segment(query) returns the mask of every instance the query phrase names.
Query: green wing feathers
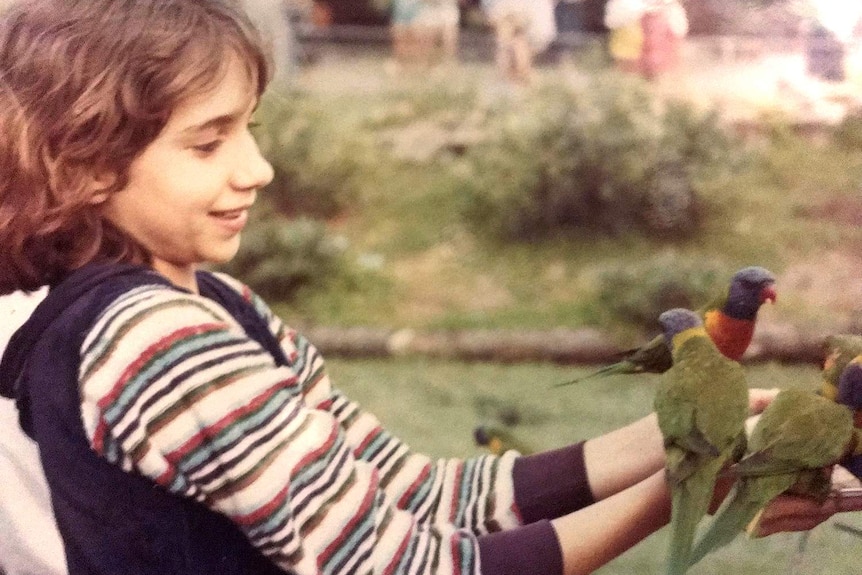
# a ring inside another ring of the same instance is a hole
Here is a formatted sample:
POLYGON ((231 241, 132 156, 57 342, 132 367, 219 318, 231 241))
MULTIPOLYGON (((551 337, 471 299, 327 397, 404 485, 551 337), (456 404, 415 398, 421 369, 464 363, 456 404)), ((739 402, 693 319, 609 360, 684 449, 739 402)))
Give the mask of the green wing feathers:
POLYGON ((694 565, 708 554, 732 542, 756 516, 758 512, 777 496, 791 487, 796 479, 791 473, 777 476, 753 479, 738 482, 703 534, 698 540, 690 555, 690 565, 694 565))
POLYGON ((582 382, 590 379, 614 375, 648 373, 664 373, 672 364, 671 354, 661 335, 657 336, 642 347, 624 352, 620 361, 613 363, 581 377, 555 384, 555 388, 582 382))
POLYGON ((689 559, 692 565, 711 552, 729 543, 749 525, 763 508, 777 496, 790 490, 797 494, 820 498, 828 491, 828 479, 825 484, 820 470, 840 460, 844 455, 854 432, 852 417, 846 408, 807 390, 785 390, 778 395, 760 417, 748 442, 748 453, 732 468, 739 478, 728 498, 695 546, 689 559))

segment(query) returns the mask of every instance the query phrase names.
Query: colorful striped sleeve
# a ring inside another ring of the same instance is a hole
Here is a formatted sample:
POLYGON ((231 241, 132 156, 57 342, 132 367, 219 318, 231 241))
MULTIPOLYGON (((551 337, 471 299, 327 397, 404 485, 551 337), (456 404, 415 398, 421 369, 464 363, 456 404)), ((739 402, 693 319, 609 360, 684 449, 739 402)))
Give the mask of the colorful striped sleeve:
MULTIPOLYGON (((302 387, 315 378, 316 360, 296 361, 295 367, 276 367, 270 355, 249 337, 227 312, 207 299, 161 286, 146 286, 129 291, 105 309, 83 343, 80 376, 83 421, 94 450, 113 464, 144 475, 173 493, 193 499, 231 518, 246 534, 251 542, 280 567, 301 575, 323 573, 397 573, 477 575, 480 571, 477 536, 444 521, 419 521, 416 515, 400 508, 382 482, 391 480, 373 464, 357 458, 344 429, 332 411, 310 407, 302 387)), ((439 492, 455 500, 461 495, 443 489, 439 492)), ((471 483, 484 480, 480 473, 472 473, 471 483)))
POLYGON ((432 459, 425 455, 413 452, 402 442, 386 430, 373 415, 360 409, 358 405, 336 390, 333 394, 332 412, 345 430, 347 441, 356 457, 373 465, 380 471, 381 484, 400 508, 410 511, 422 522, 444 522, 467 528, 479 535, 512 528, 522 523, 514 503, 512 467, 518 454, 512 450, 501 457, 485 455, 464 459, 432 459))
POLYGON ((381 488, 387 492, 398 507, 410 511, 421 522, 444 522, 467 528, 477 534, 491 533, 517 526, 522 523, 515 502, 513 483, 513 466, 518 454, 510 451, 501 457, 486 455, 465 459, 433 459, 410 450, 408 446, 384 428, 375 416, 362 410, 360 406, 331 385, 319 353, 307 339, 284 325, 268 306, 247 287, 229 276, 219 275, 221 279, 242 294, 268 323, 272 332, 279 340, 300 379, 299 385, 308 404, 333 413, 344 430, 346 441, 356 458, 374 465, 380 472, 381 488))

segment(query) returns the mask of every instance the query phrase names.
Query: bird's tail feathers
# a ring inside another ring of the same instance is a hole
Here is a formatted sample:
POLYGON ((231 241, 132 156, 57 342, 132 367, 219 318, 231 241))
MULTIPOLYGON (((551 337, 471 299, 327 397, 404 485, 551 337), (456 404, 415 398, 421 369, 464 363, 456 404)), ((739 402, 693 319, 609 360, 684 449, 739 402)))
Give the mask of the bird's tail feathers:
POLYGON ((579 383, 596 378, 620 374, 633 374, 642 371, 636 364, 628 361, 621 361, 603 367, 586 375, 577 378, 554 384, 552 387, 557 388, 579 383))
POLYGON ((746 527, 764 505, 760 500, 753 497, 746 483, 738 483, 729 496, 729 500, 723 504, 693 548, 690 556, 689 565, 694 565, 710 553, 731 543, 746 527))
POLYGON ((698 525, 708 508, 709 497, 703 497, 701 493, 690 491, 691 484, 682 484, 673 493, 670 541, 667 562, 666 575, 681 575, 685 574, 690 564, 690 560, 695 533, 698 525))
POLYGON ((717 458, 707 462, 685 481, 672 488, 672 505, 671 528, 666 575, 684 575, 688 569, 696 532, 699 524, 707 512, 712 499, 717 473, 721 469, 723 460, 717 458))

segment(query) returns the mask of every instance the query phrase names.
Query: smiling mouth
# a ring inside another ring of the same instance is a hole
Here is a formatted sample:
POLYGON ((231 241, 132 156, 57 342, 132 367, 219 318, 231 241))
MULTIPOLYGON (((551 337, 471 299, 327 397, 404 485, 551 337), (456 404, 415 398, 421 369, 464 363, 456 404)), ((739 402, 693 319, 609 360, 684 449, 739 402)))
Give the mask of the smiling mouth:
POLYGON ((247 213, 247 208, 238 208, 238 209, 219 211, 214 211, 210 212, 211 216, 221 219, 231 220, 241 217, 247 213))
POLYGON ((242 231, 247 223, 249 215, 248 208, 240 208, 231 210, 215 211, 209 212, 210 217, 212 217, 217 224, 230 235, 238 234, 242 231))

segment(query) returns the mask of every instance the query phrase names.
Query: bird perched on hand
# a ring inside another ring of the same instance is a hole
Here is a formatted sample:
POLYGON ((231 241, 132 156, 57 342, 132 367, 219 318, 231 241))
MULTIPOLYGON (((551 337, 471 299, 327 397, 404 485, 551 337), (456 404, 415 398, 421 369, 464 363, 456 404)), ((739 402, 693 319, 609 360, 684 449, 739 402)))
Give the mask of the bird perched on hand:
MULTIPOLYGON (((846 364, 840 376, 836 398, 837 402, 847 407, 852 412, 854 428, 862 428, 862 352, 846 364)), ((840 464, 857 477, 862 479, 862 455, 850 456, 840 464)))
POLYGON ((862 336, 850 334, 837 334, 828 336, 824 340, 823 349, 822 381, 819 393, 825 397, 835 400, 838 392, 839 379, 848 363, 862 353, 862 336))
POLYGON ((475 427, 473 431, 474 440, 477 445, 487 448, 492 454, 499 455, 509 450, 513 450, 517 451, 522 455, 534 454, 535 450, 515 437, 514 433, 509 430, 497 426, 481 424, 475 427))
MULTIPOLYGON (((738 361, 747 349, 753 336, 758 312, 763 303, 776 301, 775 279, 772 273, 763 267, 753 266, 740 269, 734 274, 725 293, 698 310, 707 332, 721 353, 731 359, 738 361)), ((661 373, 669 369, 672 363, 671 353, 661 333, 642 347, 625 352, 622 360, 604 367, 583 377, 557 384, 556 387, 577 383, 594 377, 618 374, 661 373)))
POLYGON ((746 439, 744 425, 748 412, 748 389, 742 366, 722 354, 708 335, 698 314, 689 310, 679 308, 663 312, 659 319, 664 331, 663 336, 672 352, 673 364, 662 376, 656 394, 654 404, 666 451, 666 474, 672 497, 671 531, 667 575, 680 575, 688 569, 691 549, 698 524, 708 510, 719 472, 727 465, 737 460, 744 452, 746 439))
POLYGON ((824 502, 831 490, 829 467, 857 449, 859 435, 854 429, 850 412, 846 407, 806 390, 790 389, 781 392, 763 412, 753 430, 748 442, 747 454, 731 468, 737 478, 731 493, 693 549, 690 561, 692 565, 709 553, 729 543, 749 525, 749 533, 756 533, 757 520, 761 511, 780 494, 787 492, 809 496, 824 502))

